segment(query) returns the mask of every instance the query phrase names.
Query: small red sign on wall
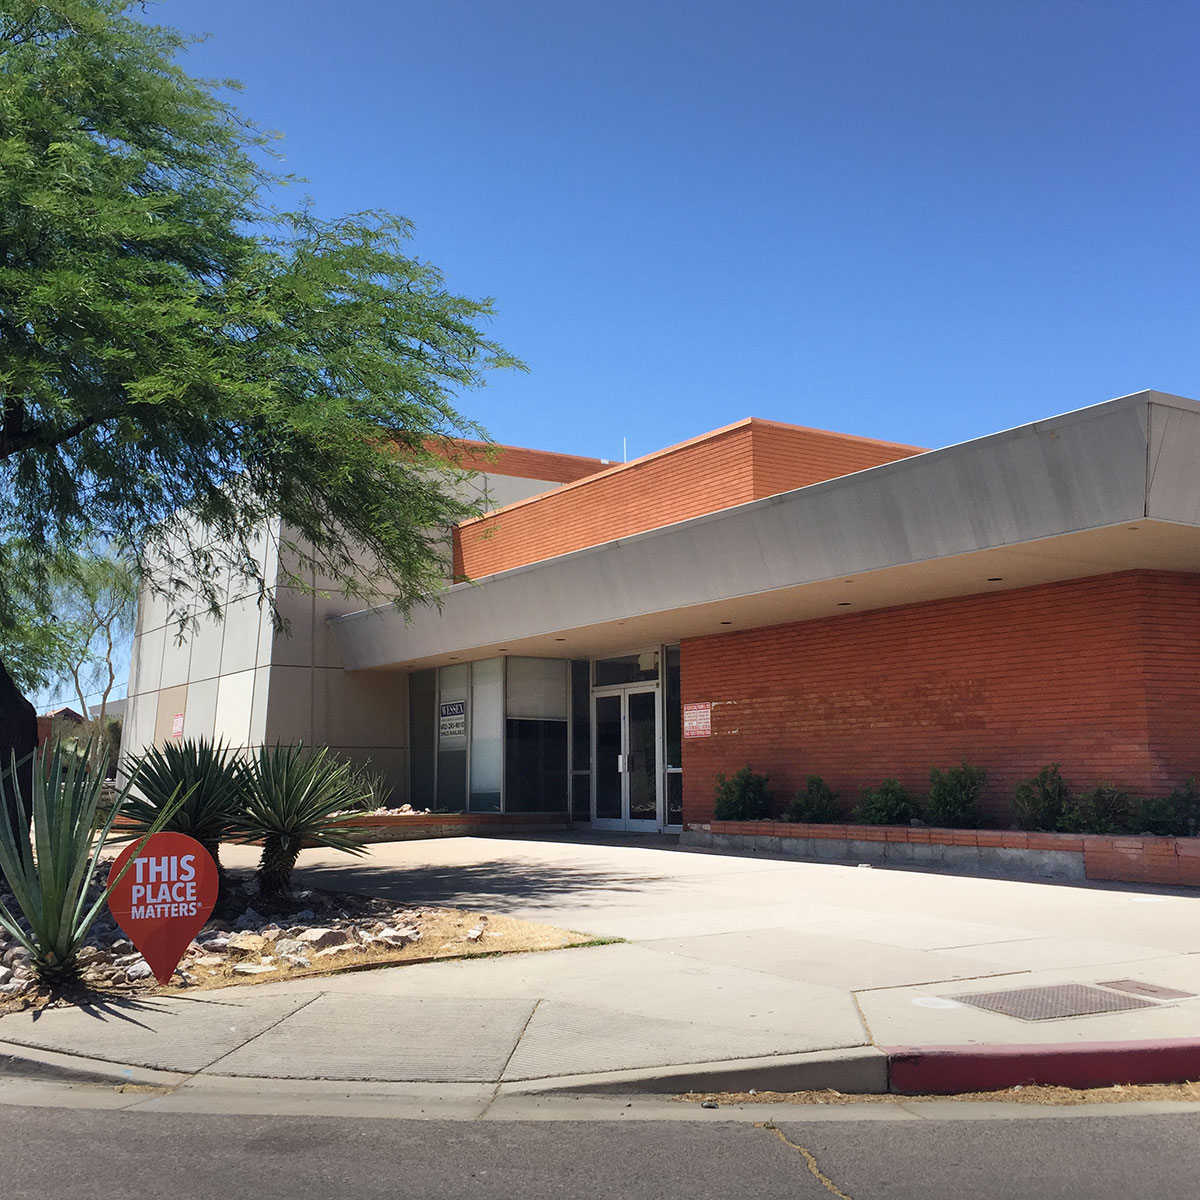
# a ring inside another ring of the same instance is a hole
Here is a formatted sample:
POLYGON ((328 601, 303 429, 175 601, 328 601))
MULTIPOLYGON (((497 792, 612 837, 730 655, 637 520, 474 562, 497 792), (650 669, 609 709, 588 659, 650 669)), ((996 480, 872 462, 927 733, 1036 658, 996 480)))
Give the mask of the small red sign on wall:
POLYGON ((180 738, 183 736, 184 722, 184 713, 178 713, 173 715, 172 722, 172 737, 180 738))
POLYGON ((683 705, 683 738, 711 737, 711 701, 701 703, 691 703, 683 705))
MULTIPOLYGON (((217 898, 219 873, 212 857, 197 840, 176 832, 160 832, 147 839, 129 868, 111 893, 108 903, 114 919, 144 957, 161 985, 168 983, 187 946, 211 914, 217 898)), ((119 855, 109 872, 109 882, 116 878, 139 846, 136 840, 119 855)))

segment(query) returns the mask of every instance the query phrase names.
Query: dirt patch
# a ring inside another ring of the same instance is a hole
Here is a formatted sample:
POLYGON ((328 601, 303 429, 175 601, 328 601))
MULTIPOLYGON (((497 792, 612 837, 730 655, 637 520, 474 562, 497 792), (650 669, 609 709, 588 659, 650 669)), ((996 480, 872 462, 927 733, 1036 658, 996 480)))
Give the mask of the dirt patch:
POLYGON ((695 1104, 714 1103, 725 1108, 753 1104, 836 1105, 917 1103, 943 1100, 1057 1106, 1074 1106, 1149 1101, 1200 1101, 1200 1081, 1176 1084, 1118 1085, 1104 1088, 1078 1089, 1046 1085, 1025 1085, 999 1091, 979 1092, 945 1095, 849 1094, 836 1091, 691 1093, 675 1096, 676 1101, 695 1104))
POLYGON ((38 1008, 176 994, 444 960, 553 950, 616 941, 498 914, 487 914, 460 909, 404 905, 360 895, 317 890, 302 892, 271 906, 259 902, 250 883, 244 894, 235 886, 236 909, 205 925, 185 953, 169 985, 159 986, 140 956, 107 917, 100 919, 80 955, 82 981, 71 989, 53 993, 38 985, 16 952, 17 969, 26 971, 27 983, 15 994, 0 994, 0 1014, 38 1008))

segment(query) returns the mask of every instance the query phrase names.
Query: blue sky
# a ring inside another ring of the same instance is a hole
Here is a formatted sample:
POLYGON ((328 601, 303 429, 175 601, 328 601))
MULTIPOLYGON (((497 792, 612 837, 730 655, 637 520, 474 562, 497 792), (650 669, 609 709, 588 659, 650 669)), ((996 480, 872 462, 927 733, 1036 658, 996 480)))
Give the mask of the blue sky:
POLYGON ((1200 230, 1196 199, 1200 157, 1200 7, 1194 3, 1025 0, 689 0, 168 0, 147 7, 147 19, 211 36, 185 56, 192 74, 242 80, 239 107, 262 126, 283 131, 284 168, 305 177, 290 202, 309 196, 323 215, 386 207, 416 222, 415 254, 440 266, 453 290, 498 301, 492 334, 529 363, 529 374, 502 374, 461 407, 503 442, 616 459, 636 456, 751 415, 937 447, 1150 386, 1200 398, 1200 230))
POLYGON ((285 163, 324 216, 380 206, 415 221, 414 252, 442 268, 453 291, 497 298, 492 334, 529 364, 529 374, 500 375, 461 405, 500 441, 613 458, 639 455, 749 415, 939 446, 1150 386, 1200 398, 1197 183, 1200 160, 1200 8, 1193 3, 930 0, 603 0, 340 0, 171 0, 148 9, 149 19, 212 36, 185 56, 191 73, 241 79, 240 108, 263 126, 283 131, 285 163))

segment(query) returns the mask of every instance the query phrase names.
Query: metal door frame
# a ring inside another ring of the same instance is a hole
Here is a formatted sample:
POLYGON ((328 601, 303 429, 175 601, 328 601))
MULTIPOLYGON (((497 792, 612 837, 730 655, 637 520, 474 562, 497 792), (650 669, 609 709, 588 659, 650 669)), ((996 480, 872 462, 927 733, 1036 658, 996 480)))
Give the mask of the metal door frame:
POLYGON ((660 682, 641 682, 592 688, 590 697, 592 770, 591 787, 591 825, 594 829, 650 833, 661 832, 664 827, 664 727, 660 682), (621 778, 621 818, 600 818, 596 816, 598 771, 596 700, 609 696, 620 696, 621 754, 623 761, 629 754, 629 694, 649 693, 654 695, 655 745, 654 761, 655 819, 629 819, 629 776, 622 765, 618 767, 621 778))

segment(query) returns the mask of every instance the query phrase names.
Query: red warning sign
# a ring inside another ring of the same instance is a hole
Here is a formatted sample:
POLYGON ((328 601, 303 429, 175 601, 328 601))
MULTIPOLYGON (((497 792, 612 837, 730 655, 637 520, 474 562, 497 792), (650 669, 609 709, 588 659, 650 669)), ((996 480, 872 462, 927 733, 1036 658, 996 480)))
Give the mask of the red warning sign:
POLYGON ((160 983, 166 985, 192 939, 210 917, 218 892, 218 872, 212 856, 193 838, 174 832, 160 832, 149 837, 139 850, 136 840, 119 855, 108 874, 111 883, 137 850, 137 856, 110 895, 108 903, 114 919, 144 957, 160 983))

